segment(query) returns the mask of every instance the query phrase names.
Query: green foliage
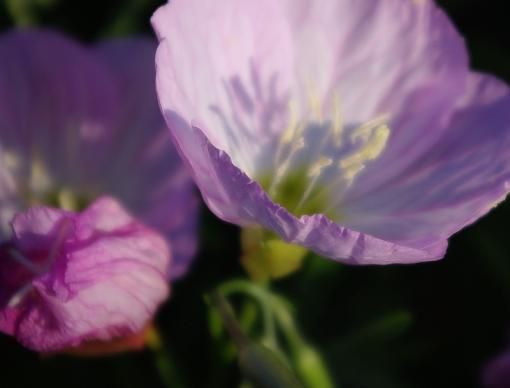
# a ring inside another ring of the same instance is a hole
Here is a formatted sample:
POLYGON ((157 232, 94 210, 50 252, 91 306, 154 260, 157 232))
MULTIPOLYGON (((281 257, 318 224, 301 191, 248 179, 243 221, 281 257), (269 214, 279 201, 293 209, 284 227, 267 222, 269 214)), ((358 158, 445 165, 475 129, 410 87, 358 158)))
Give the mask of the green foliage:
POLYGON ((46 8, 49 8, 55 5, 58 0, 5 0, 5 5, 15 25, 22 27, 27 27, 36 24, 38 20, 37 16, 39 12, 40 12, 46 8))

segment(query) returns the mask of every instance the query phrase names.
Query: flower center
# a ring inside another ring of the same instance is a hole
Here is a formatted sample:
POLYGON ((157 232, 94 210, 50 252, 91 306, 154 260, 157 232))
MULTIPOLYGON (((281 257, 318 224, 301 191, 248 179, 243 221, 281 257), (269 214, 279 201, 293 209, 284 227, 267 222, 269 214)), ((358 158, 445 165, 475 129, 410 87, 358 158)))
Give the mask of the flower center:
POLYGON ((72 211, 81 211, 85 209, 92 201, 92 200, 89 196, 85 195, 78 194, 66 188, 61 188, 63 189, 48 192, 44 198, 43 203, 47 205, 57 207, 65 210, 72 211))
POLYGON ((378 158, 385 148, 391 131, 386 123, 390 120, 388 115, 381 115, 357 126, 345 126, 339 97, 335 96, 330 112, 330 120, 325 122, 323 118, 323 110, 315 93, 310 93, 308 115, 312 120, 300 120, 296 108, 296 104, 291 102, 288 109, 288 126, 278 139, 271 172, 262 176, 259 181, 264 189, 268 192, 272 199, 281 204, 298 216, 306 214, 323 213, 336 220, 342 218, 337 209, 340 205, 342 192, 352 185, 355 179, 370 161, 378 158))
POLYGON ((255 67, 251 65, 249 82, 243 82, 238 76, 224 81, 225 95, 228 105, 209 107, 212 115, 228 134, 228 141, 222 146, 227 148, 232 159, 248 175, 259 182, 273 200, 284 206, 296 216, 307 214, 322 213, 337 221, 341 219, 340 208, 344 191, 348 189, 369 162, 378 158, 385 148, 390 134, 388 114, 380 115, 364 123, 346 123, 339 94, 334 94, 324 110, 322 99, 313 84, 309 82, 304 102, 289 99, 289 93, 279 87, 277 74, 264 81, 255 67), (279 128, 286 128, 282 133, 279 128))
POLYGON ((44 205, 60 208, 71 211, 79 211, 84 209, 92 200, 92 196, 78 192, 64 185, 57 183, 48 170, 45 163, 39 157, 35 156, 29 163, 28 168, 23 164, 21 158, 14 151, 5 151, 3 154, 3 162, 9 173, 9 185, 15 188, 15 191, 27 206, 44 205))

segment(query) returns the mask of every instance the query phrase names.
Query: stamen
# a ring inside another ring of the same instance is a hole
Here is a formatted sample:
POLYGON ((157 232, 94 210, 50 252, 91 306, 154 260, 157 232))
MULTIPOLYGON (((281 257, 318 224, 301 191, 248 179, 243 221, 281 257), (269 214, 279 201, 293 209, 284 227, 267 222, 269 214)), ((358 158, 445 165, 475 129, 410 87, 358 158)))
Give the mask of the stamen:
POLYGON ((10 299, 7 305, 8 307, 12 308, 17 306, 23 299, 33 288, 32 284, 28 283, 16 292, 10 299))
POLYGON ((77 200, 73 192, 68 189, 64 189, 60 190, 57 197, 58 197, 58 201, 59 207, 65 210, 71 211, 75 211, 78 210, 78 205, 77 200))
POLYGON ((274 195, 276 189, 287 172, 291 164, 292 159, 294 158, 297 152, 305 146, 304 140, 301 136, 292 144, 291 149, 288 155, 279 167, 277 167, 275 174, 270 186, 269 193, 270 195, 274 195))
POLYGON ((310 178, 314 177, 319 176, 323 168, 330 166, 333 162, 333 160, 329 158, 324 157, 320 157, 318 161, 313 164, 309 171, 308 175, 310 178))
MULTIPOLYGON (((338 167, 343 170, 343 174, 328 187, 328 191, 340 184, 342 180, 346 182, 345 186, 348 187, 352 184, 355 178, 365 167, 366 163, 379 157, 385 148, 391 131, 387 125, 381 125, 374 130, 370 139, 358 150, 352 155, 342 160, 338 163, 338 167)), ((332 202, 330 206, 325 211, 326 214, 330 212, 339 205, 341 198, 336 201, 332 202)))
POLYGON ((32 193, 40 194, 50 189, 51 185, 51 179, 43 163, 40 159, 36 158, 33 162, 31 166, 30 178, 29 182, 30 182, 29 186, 32 193))
POLYGON ((313 164, 311 166, 308 172, 308 177, 312 179, 300 200, 295 210, 297 211, 301 209, 304 203, 308 199, 316 185, 320 176, 322 170, 333 163, 332 159, 322 156, 324 149, 328 143, 328 141, 333 135, 333 142, 338 149, 342 143, 343 121, 340 94, 335 92, 332 109, 332 115, 331 130, 327 132, 326 136, 323 137, 319 145, 317 154, 319 159, 313 164))
MULTIPOLYGON (((289 102, 288 113, 288 126, 282 134, 277 144, 274 161, 274 173, 270 182, 268 193, 274 198, 277 193, 277 189, 288 173, 299 150, 305 147, 304 130, 318 130, 321 137, 320 141, 310 150, 314 155, 307 155, 307 159, 313 161, 307 167, 304 177, 304 192, 294 208, 293 213, 300 213, 309 201, 315 203, 315 198, 325 198, 324 195, 341 186, 346 188, 350 186, 356 177, 365 167, 368 162, 377 158, 385 148, 391 131, 386 124, 389 120, 389 114, 382 114, 353 129, 346 134, 342 105, 339 93, 334 93, 330 115, 330 121, 326 125, 323 121, 323 112, 319 95, 313 84, 308 84, 308 113, 311 119, 307 121, 301 121, 295 101, 289 102), (330 183, 324 182, 325 186, 317 190, 317 186, 324 171, 328 166, 334 166, 340 170, 337 178, 330 183)), ((341 200, 337 200, 323 212, 327 214, 330 210, 338 205, 341 200)))
POLYGON ((368 161, 372 160, 378 157, 385 147, 391 130, 385 125, 381 125, 369 134, 366 133, 362 136, 367 136, 366 143, 354 154, 349 157, 344 159, 339 162, 339 167, 343 169, 349 169, 358 165, 364 165, 368 161), (372 136, 369 139, 368 136, 372 136))
MULTIPOLYGON (((343 184, 347 188, 353 183, 356 176, 365 168, 366 163, 379 157, 385 148, 391 132, 387 125, 383 125, 373 128, 373 124, 380 120, 386 116, 381 116, 381 118, 374 119, 367 123, 362 125, 355 130, 351 137, 351 141, 356 141, 361 138, 364 143, 360 148, 356 149, 353 153, 337 162, 337 166, 342 172, 339 176, 326 186, 312 198, 319 198, 343 184), (372 127, 372 133, 368 132, 368 127, 372 127)), ((340 204, 341 198, 333 202, 324 210, 324 214, 328 214, 340 204)))
POLYGON ((275 157, 273 161, 276 173, 271 179, 269 193, 273 193, 288 169, 290 165, 290 161, 298 150, 304 147, 304 141, 302 137, 299 137, 303 129, 303 126, 299 124, 298 117, 297 105, 294 101, 290 101, 288 106, 289 112, 289 124, 281 137, 276 149, 275 157), (282 161, 282 155, 284 151, 290 144, 291 149, 286 158, 282 161))
POLYGON ((281 143, 285 145, 291 143, 297 130, 298 126, 298 119, 297 106, 295 101, 290 101, 288 106, 289 116, 289 123, 282 136, 281 137, 281 143))
POLYGON ((11 151, 7 151, 3 152, 3 159, 4 163, 8 170, 13 171, 17 171, 21 165, 21 162, 19 156, 15 153, 11 151))
POLYGON ((354 130, 351 135, 351 142, 355 142, 359 139, 366 141, 372 134, 374 130, 381 126, 386 125, 389 121, 389 114, 386 113, 378 116, 364 123, 355 129, 354 130))
POLYGON ((295 209, 296 214, 300 210, 304 204, 308 199, 314 189, 323 170, 327 167, 333 164, 333 160, 329 158, 321 157, 311 168, 309 172, 308 176, 312 179, 308 186, 306 190, 295 209))
POLYGON ((342 142, 343 122, 343 118, 341 100, 339 93, 335 93, 333 98, 332 115, 332 130, 334 138, 335 144, 338 147, 340 147, 342 142))
POLYGON ((320 99, 319 94, 313 83, 309 83, 308 90, 308 95, 309 105, 311 110, 312 116, 321 126, 323 122, 322 104, 320 99))

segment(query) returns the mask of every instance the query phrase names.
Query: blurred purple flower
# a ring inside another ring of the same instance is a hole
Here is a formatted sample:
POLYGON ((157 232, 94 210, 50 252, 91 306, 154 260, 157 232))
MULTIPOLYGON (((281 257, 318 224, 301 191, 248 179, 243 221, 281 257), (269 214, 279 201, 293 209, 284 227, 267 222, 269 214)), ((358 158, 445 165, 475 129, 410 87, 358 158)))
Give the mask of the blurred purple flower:
POLYGON ((154 57, 156 45, 151 39, 137 38, 106 42, 95 48, 85 48, 55 32, 45 31, 14 31, 0 36, 0 198, 0 239, 3 243, 0 255, 0 319, 2 330, 13 335, 32 349, 47 351, 93 339, 104 340, 110 336, 125 335, 147 323, 168 293, 168 282, 183 275, 188 268, 195 252, 198 203, 192 180, 172 146, 158 107, 154 87, 154 57), (60 226, 61 220, 66 220, 64 230, 60 226))
POLYGON ((151 19, 160 42, 156 58, 158 99, 174 140, 190 168, 208 206, 222 219, 247 227, 263 226, 288 242, 298 244, 342 262, 362 264, 409 263, 440 259, 445 253, 449 236, 480 218, 504 198, 510 189, 510 96, 508 87, 493 77, 469 71, 466 45, 446 15, 430 0, 281 0, 174 0, 159 9, 151 19))
POLYGON ((76 346, 88 341, 108 340, 125 336, 141 331, 154 314, 156 309, 168 296, 169 286, 166 276, 170 265, 170 254, 167 243, 161 235, 135 220, 113 199, 106 197, 99 199, 80 214, 46 207, 33 207, 26 212, 17 214, 12 222, 13 241, 0 247, 0 278, 2 286, 0 290, 0 305, 4 306, 0 313, 0 331, 13 335, 26 347, 43 352, 47 352, 76 346))
POLYGON ((483 387, 488 388, 506 388, 510 387, 510 352, 506 352, 495 359, 488 365, 484 371, 483 376, 483 387))

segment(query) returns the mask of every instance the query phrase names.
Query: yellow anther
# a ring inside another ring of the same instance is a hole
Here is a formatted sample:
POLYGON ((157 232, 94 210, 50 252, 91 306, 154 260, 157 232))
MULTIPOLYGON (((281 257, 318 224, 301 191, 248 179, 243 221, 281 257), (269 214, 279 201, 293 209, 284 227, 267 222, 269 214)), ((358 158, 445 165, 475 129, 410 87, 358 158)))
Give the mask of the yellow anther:
POLYGON ((289 112, 288 125, 283 134, 280 141, 284 144, 288 144, 291 143, 297 130, 298 126, 298 117, 297 106, 294 100, 289 102, 288 110, 289 112))
POLYGON ((360 171, 364 168, 366 163, 377 158, 382 153, 386 146, 390 134, 390 130, 387 125, 381 125, 374 129, 372 126, 372 132, 370 133, 366 130, 364 130, 356 137, 361 139, 366 142, 352 155, 339 161, 338 166, 344 171, 344 175, 347 181, 351 182, 360 171))
POLYGON ((3 160, 5 164, 5 165, 10 171, 17 170, 20 166, 20 160, 19 156, 15 153, 11 151, 5 151, 3 155, 3 160))
POLYGON ((382 152, 385 148, 391 132, 387 125, 381 125, 376 129, 374 134, 372 138, 367 145, 364 151, 366 156, 368 160, 372 160, 378 157, 382 152))
POLYGON ((308 96, 309 104, 312 116, 319 124, 322 124, 323 120, 322 103, 318 92, 316 88, 313 83, 309 83, 308 90, 308 96))
POLYGON ((68 189, 62 189, 58 194, 58 199, 59 207, 65 210, 72 211, 76 211, 78 208, 78 206, 76 198, 72 191, 68 189))
POLYGON ((289 156, 290 157, 294 156, 294 153, 299 150, 303 148, 304 148, 305 144, 303 137, 300 137, 294 142, 292 146, 291 153, 289 156))
POLYGON ((51 179, 49 174, 44 164, 37 157, 31 165, 30 182, 30 188, 32 192, 39 193, 43 192, 47 190, 51 187, 51 179))
POLYGON ((330 166, 333 162, 332 158, 320 157, 319 160, 314 163, 311 167, 308 174, 309 177, 314 177, 319 175, 324 168, 330 166))
POLYGON ((352 142, 356 142, 359 138, 363 141, 367 141, 368 138, 372 136, 373 131, 379 127, 387 124, 389 120, 389 114, 382 114, 364 123, 355 129, 352 133, 350 137, 352 142))
POLYGON ((342 139, 343 123, 343 119, 341 99, 339 94, 336 91, 333 98, 332 115, 332 127, 333 135, 336 145, 340 147, 342 139))

